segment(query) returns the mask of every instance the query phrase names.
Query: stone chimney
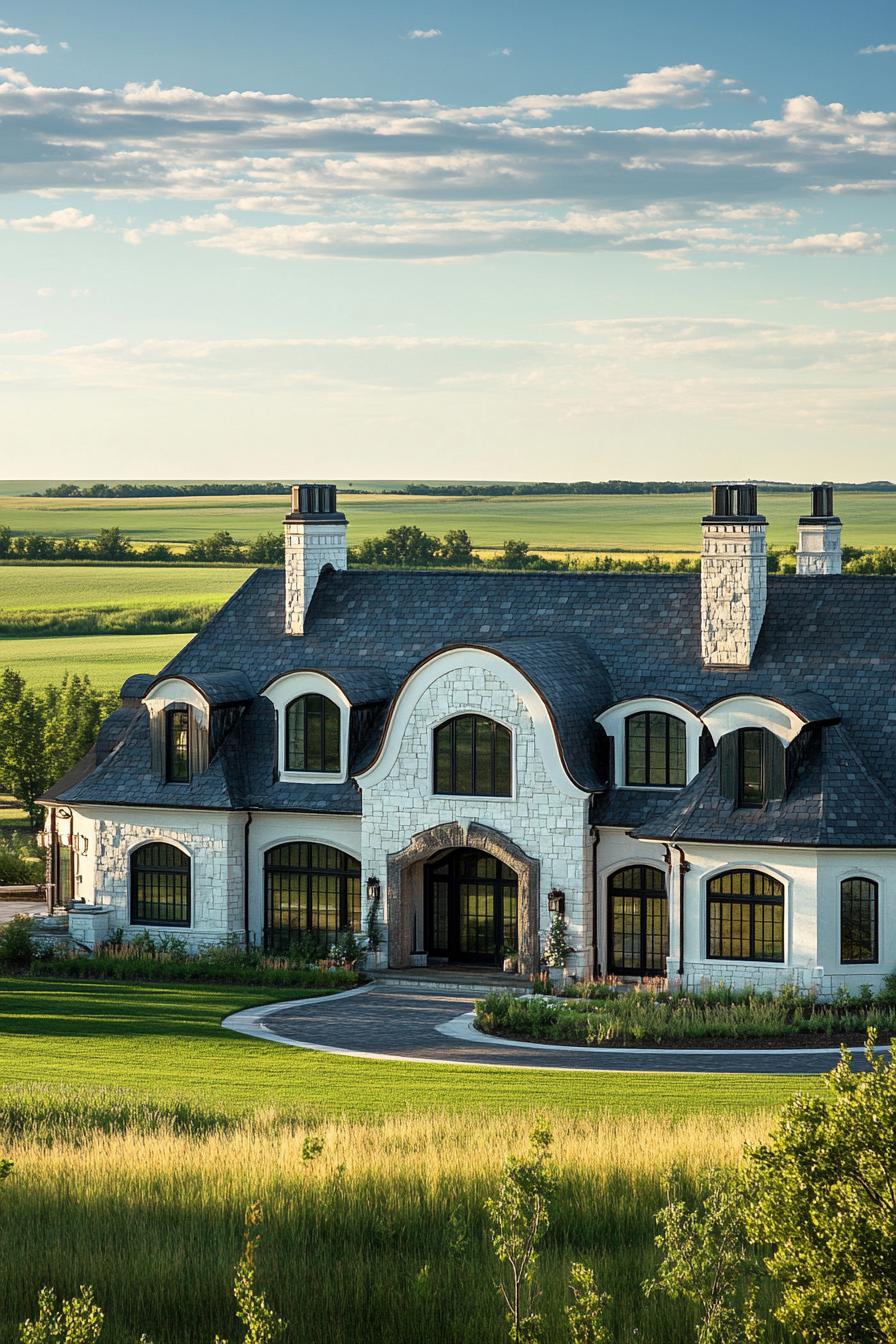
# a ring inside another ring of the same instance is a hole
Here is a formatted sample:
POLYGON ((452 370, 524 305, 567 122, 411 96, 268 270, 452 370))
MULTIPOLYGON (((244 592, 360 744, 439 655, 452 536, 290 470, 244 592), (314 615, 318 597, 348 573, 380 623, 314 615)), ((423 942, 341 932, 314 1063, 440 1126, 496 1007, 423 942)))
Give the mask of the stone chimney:
POLYGON ((285 632, 291 635, 304 635, 306 616, 321 572, 327 567, 344 571, 347 567, 346 517, 338 510, 335 485, 304 484, 292 486, 292 510, 285 519, 285 632))
POLYGON ((703 661, 706 666, 749 667, 765 614, 767 587, 766 519, 757 513, 757 488, 752 483, 716 484, 713 488, 713 512, 703 518, 703 536, 701 566, 701 632, 703 661))
POLYGON ((841 521, 834 513, 833 486, 830 482, 812 487, 812 514, 799 518, 797 557, 797 575, 802 576, 838 575, 842 572, 841 521))

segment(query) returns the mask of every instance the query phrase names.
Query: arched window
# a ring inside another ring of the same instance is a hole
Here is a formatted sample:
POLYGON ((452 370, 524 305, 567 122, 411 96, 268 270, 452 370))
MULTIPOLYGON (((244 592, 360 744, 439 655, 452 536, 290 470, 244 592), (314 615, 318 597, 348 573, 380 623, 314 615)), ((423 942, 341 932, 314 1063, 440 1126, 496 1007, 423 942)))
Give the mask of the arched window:
POLYGON ((507 728, 484 716, 468 714, 456 717, 440 725, 434 732, 433 792, 437 794, 510 797, 512 792, 511 765, 511 733, 507 728))
POLYGON ((712 878, 707 885, 707 957, 714 959, 784 962, 784 887, 779 881, 762 873, 751 870, 732 870, 712 878))
POLYGON ((184 927, 190 925, 190 857, 180 849, 170 844, 152 842, 141 846, 132 853, 130 862, 131 876, 130 890, 131 924, 167 925, 184 927))
POLYGON ((613 973, 644 976, 665 975, 668 952, 668 904, 664 872, 646 865, 630 865, 611 874, 608 883, 608 969, 613 973))
POLYGON ((286 709, 285 767, 287 771, 326 773, 339 773, 341 768, 340 749, 341 713, 338 705, 321 694, 312 693, 298 697, 286 709))
POLYGON ((718 746, 720 790, 723 795, 731 799, 738 808, 760 808, 770 801, 784 798, 786 790, 786 755, 784 746, 774 734, 763 728, 749 727, 732 731, 721 738, 718 746))
POLYGON ((361 866, 358 860, 336 848, 316 843, 294 842, 272 848, 264 855, 265 888, 264 943, 269 950, 284 951, 305 933, 316 932, 334 936, 343 930, 361 931, 361 866))
POLYGON ((840 894, 840 959, 842 964, 873 964, 878 962, 878 884, 870 879, 855 877, 841 881, 840 894))
POLYGON ((629 716, 625 721, 625 733, 626 785, 633 786, 681 787, 686 784, 686 725, 681 719, 662 712, 641 712, 629 716))

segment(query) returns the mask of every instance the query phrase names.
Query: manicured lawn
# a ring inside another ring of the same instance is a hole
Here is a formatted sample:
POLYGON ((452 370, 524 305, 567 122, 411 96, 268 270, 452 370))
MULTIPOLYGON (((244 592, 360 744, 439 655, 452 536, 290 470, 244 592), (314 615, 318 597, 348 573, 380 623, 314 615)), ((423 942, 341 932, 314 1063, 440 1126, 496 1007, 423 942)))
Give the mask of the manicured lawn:
POLYGON ((469 1068, 353 1059, 265 1043, 223 1031, 218 1024, 226 1014, 255 1004, 299 997, 295 992, 254 991, 227 987, 147 987, 0 978, 0 1078, 6 1083, 86 1088, 121 1087, 140 1097, 161 1101, 188 1100, 208 1108, 230 1112, 271 1105, 305 1109, 316 1114, 383 1115, 413 1109, 560 1110, 575 1113, 622 1114, 640 1112, 676 1119, 700 1110, 731 1114, 776 1108, 796 1091, 816 1088, 815 1080, 768 1076, 611 1074, 584 1074, 538 1070, 469 1068))
POLYGON ((0 670, 10 666, 35 687, 59 681, 65 672, 89 675, 93 685, 102 690, 118 690, 126 678, 134 672, 158 672, 192 637, 185 634, 159 635, 114 635, 0 639, 0 670))

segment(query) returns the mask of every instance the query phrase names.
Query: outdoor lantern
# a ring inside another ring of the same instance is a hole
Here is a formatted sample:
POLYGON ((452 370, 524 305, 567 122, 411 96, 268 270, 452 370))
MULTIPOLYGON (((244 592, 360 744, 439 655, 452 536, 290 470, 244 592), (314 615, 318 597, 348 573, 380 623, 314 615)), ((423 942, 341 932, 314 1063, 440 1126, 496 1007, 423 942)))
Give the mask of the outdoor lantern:
POLYGON ((550 914, 562 916, 565 912, 565 893, 558 889, 552 889, 548 894, 548 909, 550 914))
POLYGON ((374 876, 369 876, 366 884, 367 898, 369 903, 374 903, 379 900, 381 891, 379 879, 374 876))

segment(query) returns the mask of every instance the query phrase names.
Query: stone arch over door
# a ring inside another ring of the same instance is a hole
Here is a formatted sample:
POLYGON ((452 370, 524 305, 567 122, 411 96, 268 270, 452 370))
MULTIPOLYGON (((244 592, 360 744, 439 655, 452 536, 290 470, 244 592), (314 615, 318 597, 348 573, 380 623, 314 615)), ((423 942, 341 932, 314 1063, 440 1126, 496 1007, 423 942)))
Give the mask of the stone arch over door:
POLYGON ((540 885, 540 864, 501 832, 480 823, 450 822, 433 827, 415 835, 406 847, 387 857, 387 923, 390 967, 399 968, 408 965, 413 946, 413 913, 422 895, 424 864, 444 850, 463 848, 478 849, 502 862, 515 872, 518 884, 519 956, 521 972, 534 975, 538 968, 538 905, 540 885))

